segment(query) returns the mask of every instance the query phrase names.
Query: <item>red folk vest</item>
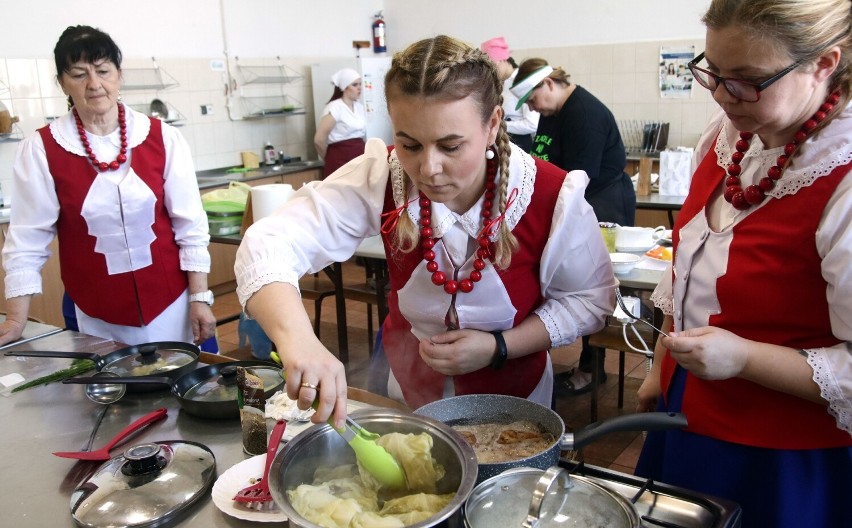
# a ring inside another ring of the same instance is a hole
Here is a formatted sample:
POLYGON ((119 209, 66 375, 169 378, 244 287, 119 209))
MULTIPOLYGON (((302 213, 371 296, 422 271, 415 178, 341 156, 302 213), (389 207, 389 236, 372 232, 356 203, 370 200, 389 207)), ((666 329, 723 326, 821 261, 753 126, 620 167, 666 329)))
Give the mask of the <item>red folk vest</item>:
MULTIPOLYGON (((849 172, 851 165, 836 168, 830 175, 818 178, 812 185, 779 199, 771 198, 734 227, 727 269, 737 271, 719 276, 716 287, 721 313, 710 316, 709 325, 726 329, 743 338, 795 348, 829 347, 841 342, 831 331, 826 293, 827 285, 820 272, 820 259, 816 249, 815 234, 826 205, 838 185, 849 172)), ((718 381, 704 380, 687 373, 682 411, 689 419, 689 431, 740 444, 779 449, 810 449, 852 446, 852 435, 838 428, 835 420, 823 406, 737 378, 718 381)), ((704 206, 725 175, 712 148, 695 173, 688 196, 676 221, 674 244, 676 256, 678 229, 698 214, 704 214, 704 206)), ((676 364, 667 353, 661 365, 663 395, 667 392, 676 364)))
POLYGON ((44 144, 49 169, 53 178, 60 209, 57 225, 61 275, 66 290, 74 302, 86 314, 112 324, 140 327, 149 323, 165 310, 188 286, 187 274, 180 269, 179 251, 164 202, 164 183, 165 151, 160 120, 150 118, 151 126, 148 136, 143 143, 133 149, 131 166, 136 173, 151 189, 156 196, 154 230, 156 239, 151 245, 153 264, 131 272, 109 275, 104 255, 95 252, 96 237, 89 235, 87 223, 81 214, 83 203, 97 175, 96 171, 87 158, 70 153, 57 144, 47 126, 39 129, 44 144))
MULTIPOLYGON (((419 342, 411 331, 411 326, 399 311, 398 292, 409 280, 413 271, 422 260, 422 253, 418 250, 406 253, 394 249, 392 242, 393 232, 382 236, 388 259, 390 290, 388 297, 389 314, 383 325, 383 345, 391 368, 402 390, 406 402, 412 409, 442 398, 445 376, 429 367, 418 354, 419 342)), ((539 269, 541 258, 551 227, 553 210, 566 173, 549 163, 536 159, 536 179, 532 200, 513 233, 518 240, 519 250, 513 255, 509 269, 497 271, 516 310, 514 325, 518 324, 544 301, 540 293, 539 269)), ((548 352, 544 350, 518 358, 509 359, 499 371, 488 367, 470 373, 453 377, 456 395, 491 393, 503 394, 526 398, 532 393, 544 373, 548 352)), ((384 212, 396 210, 389 181, 385 199, 384 212)), ((462 294, 457 302, 465 302, 462 294)))

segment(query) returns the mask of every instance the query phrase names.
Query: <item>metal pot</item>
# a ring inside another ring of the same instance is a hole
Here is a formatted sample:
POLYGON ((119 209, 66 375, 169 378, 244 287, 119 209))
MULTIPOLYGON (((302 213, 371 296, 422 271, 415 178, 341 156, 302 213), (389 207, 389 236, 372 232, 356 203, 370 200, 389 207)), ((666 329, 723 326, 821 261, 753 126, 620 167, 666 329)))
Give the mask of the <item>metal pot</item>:
POLYGON ((479 464, 478 483, 509 469, 519 467, 530 467, 544 470, 558 464, 561 451, 578 449, 609 433, 623 431, 646 431, 684 428, 688 424, 683 414, 659 412, 628 414, 593 423, 573 433, 566 433, 564 422, 555 411, 529 400, 512 396, 492 394, 477 394, 452 397, 430 403, 417 409, 415 414, 431 417, 450 426, 501 423, 507 424, 520 420, 528 420, 539 425, 555 439, 549 447, 538 453, 526 458, 505 462, 479 464))
MULTIPOLYGON (((474 486, 477 473, 476 459, 473 450, 458 433, 438 421, 425 417, 388 409, 363 409, 352 413, 352 417, 366 429, 373 433, 384 434, 393 432, 418 434, 424 432, 429 433, 433 440, 432 456, 445 468, 446 474, 438 483, 437 493, 456 492, 455 496, 447 506, 433 517, 410 526, 419 528, 439 526, 459 527, 463 525, 461 508, 474 486)), ((270 489, 276 502, 288 518, 291 527, 320 528, 297 513, 288 500, 287 491, 301 484, 312 482, 317 466, 334 466, 355 463, 355 455, 344 439, 327 424, 317 424, 295 436, 274 459, 269 476, 270 489)))
POLYGON ((640 517, 633 504, 617 493, 582 476, 572 475, 557 465, 545 471, 532 468, 516 468, 490 478, 476 486, 465 504, 465 527, 470 528, 491 528, 497 526, 516 526, 525 528, 578 527, 636 528, 640 526, 640 517))
MULTIPOLYGON (((93 361, 98 372, 111 372, 121 377, 152 378, 166 376, 173 380, 196 368, 201 350, 192 343, 164 341, 129 346, 103 355, 95 353, 52 351, 11 351, 6 353, 7 356, 42 357, 56 358, 87 359, 93 361)), ((162 386, 141 384, 128 387, 129 392, 148 392, 162 390, 162 386)))
MULTIPOLYGON (((251 367, 264 381, 264 394, 267 399, 283 387, 284 383, 280 368, 264 361, 235 361, 209 365, 192 371, 175 380, 167 377, 122 377, 110 378, 109 383, 126 384, 130 386, 151 384, 170 387, 172 393, 178 400, 183 410, 195 416, 216 419, 239 419, 239 407, 237 401, 237 386, 236 375, 237 367, 251 367)), ((64 380, 65 384, 102 383, 101 378, 77 377, 64 380)))

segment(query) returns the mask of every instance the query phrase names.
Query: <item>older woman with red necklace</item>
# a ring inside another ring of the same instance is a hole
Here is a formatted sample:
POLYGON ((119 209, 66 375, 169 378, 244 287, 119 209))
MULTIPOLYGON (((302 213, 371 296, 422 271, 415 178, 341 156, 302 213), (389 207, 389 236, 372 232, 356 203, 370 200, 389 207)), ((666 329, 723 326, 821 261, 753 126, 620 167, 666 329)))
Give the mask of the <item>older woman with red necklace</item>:
POLYGON ((848 0, 713 0, 703 19, 707 26, 706 49, 689 64, 696 82, 711 92, 722 111, 708 126, 696 150, 698 164, 688 195, 674 227, 672 275, 661 283, 651 298, 669 317, 665 325, 675 330, 658 342, 653 369, 639 390, 640 410, 661 409, 684 412, 690 423, 685 431, 648 434, 636 474, 734 500, 743 507, 743 527, 835 527, 849 524, 852 489, 852 226, 852 106, 849 99, 852 86, 852 3, 848 0))
POLYGON ((8 315, 0 327, 0 345, 19 338, 27 321, 31 296, 42 292, 40 270, 50 254, 48 246, 58 236, 61 275, 65 289, 74 303, 79 331, 129 344, 162 341, 202 342, 215 334, 215 319, 209 307, 213 300, 206 283, 210 265, 207 226, 188 146, 182 136, 169 125, 134 111, 119 101, 121 52, 108 34, 87 26, 71 26, 63 32, 54 50, 59 84, 69 99, 71 111, 25 140, 19 148, 14 169, 15 197, 3 257, 8 315))

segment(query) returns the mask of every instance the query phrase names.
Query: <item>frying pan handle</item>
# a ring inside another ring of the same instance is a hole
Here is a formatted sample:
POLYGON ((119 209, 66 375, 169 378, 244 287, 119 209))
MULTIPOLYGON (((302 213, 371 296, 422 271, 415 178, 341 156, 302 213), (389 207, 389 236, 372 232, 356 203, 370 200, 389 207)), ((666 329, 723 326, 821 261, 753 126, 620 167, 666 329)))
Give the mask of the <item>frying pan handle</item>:
POLYGON ((100 358, 99 354, 79 352, 47 351, 10 351, 5 353, 6 356, 42 357, 57 358, 88 359, 95 361, 100 358))
POLYGON ((578 449, 610 433, 625 431, 650 431, 674 429, 684 429, 687 425, 687 418, 681 413, 652 412, 648 413, 636 413, 619 416, 593 423, 574 433, 567 433, 563 436, 560 446, 562 450, 578 449))
POLYGON ((119 376, 106 378, 100 377, 74 377, 63 380, 63 384, 90 384, 94 383, 101 384, 107 382, 111 384, 158 384, 171 386, 175 380, 167 377, 135 377, 131 376, 123 377, 119 376))

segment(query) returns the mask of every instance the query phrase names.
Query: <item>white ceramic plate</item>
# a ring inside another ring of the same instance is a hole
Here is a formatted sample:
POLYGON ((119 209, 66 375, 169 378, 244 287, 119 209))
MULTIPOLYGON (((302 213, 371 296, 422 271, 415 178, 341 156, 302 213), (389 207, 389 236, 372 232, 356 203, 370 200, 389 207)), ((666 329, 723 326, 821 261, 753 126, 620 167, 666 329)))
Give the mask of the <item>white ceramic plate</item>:
POLYGON ((620 246, 616 245, 617 252, 632 253, 643 253, 653 248, 656 244, 655 243, 648 246, 640 247, 630 247, 620 246))
POLYGON ((236 464, 223 473, 214 483, 211 493, 213 502, 220 510, 226 514, 239 519, 258 522, 275 522, 282 523, 288 520, 285 514, 275 505, 271 510, 267 507, 261 510, 256 510, 233 500, 233 496, 242 489, 254 483, 252 479, 256 479, 262 476, 267 455, 263 454, 245 460, 236 464))

